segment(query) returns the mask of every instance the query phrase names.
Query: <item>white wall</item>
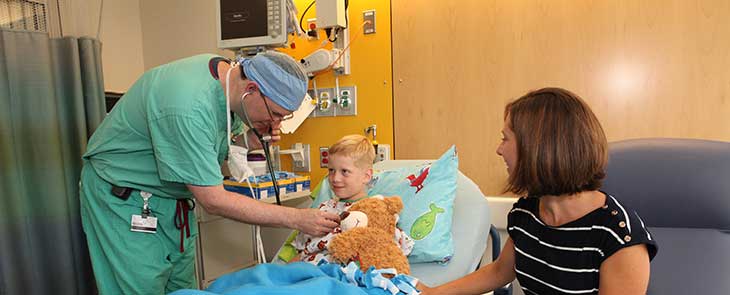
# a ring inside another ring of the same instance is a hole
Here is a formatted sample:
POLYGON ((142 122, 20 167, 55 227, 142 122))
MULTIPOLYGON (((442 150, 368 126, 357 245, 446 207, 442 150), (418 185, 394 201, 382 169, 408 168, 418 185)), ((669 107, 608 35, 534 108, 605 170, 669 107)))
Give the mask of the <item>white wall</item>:
POLYGON ((63 34, 77 36, 96 36, 97 29, 102 43, 102 59, 106 91, 125 92, 144 71, 159 65, 181 58, 202 53, 214 53, 229 57, 233 57, 233 52, 220 50, 216 47, 215 18, 216 1, 212 0, 104 0, 101 8, 101 0, 64 0, 60 2, 63 34), (103 7, 101 28, 98 27, 98 10, 103 7))
MULTIPOLYGON (((60 15, 60 36, 70 36, 81 37, 83 36, 96 37, 99 30, 99 14, 103 0, 64 0, 52 1, 48 0, 50 8, 56 4, 58 10, 49 11, 50 13, 51 21, 58 21, 57 17, 60 15)), ((112 0, 107 0, 103 2, 105 5, 112 0)))
POLYGON ((105 90, 117 92, 125 92, 144 71, 144 66, 142 42, 142 33, 139 0, 60 0, 56 1, 47 1, 49 21, 48 25, 49 35, 54 38, 70 36, 98 38, 102 44, 102 61, 105 90))
POLYGON ((233 52, 217 49, 215 18, 216 2, 212 0, 159 0, 149 1, 141 0, 140 4, 142 31, 142 39, 145 70, 181 58, 203 53, 214 53, 233 58, 233 52))
MULTIPOLYGON (((125 92, 144 71, 144 63, 141 20, 140 15, 140 2, 136 0, 104 0, 100 33, 100 40, 102 44, 102 58, 105 90, 116 92, 125 92)), ((98 15, 98 13, 91 13, 91 15, 98 15)))

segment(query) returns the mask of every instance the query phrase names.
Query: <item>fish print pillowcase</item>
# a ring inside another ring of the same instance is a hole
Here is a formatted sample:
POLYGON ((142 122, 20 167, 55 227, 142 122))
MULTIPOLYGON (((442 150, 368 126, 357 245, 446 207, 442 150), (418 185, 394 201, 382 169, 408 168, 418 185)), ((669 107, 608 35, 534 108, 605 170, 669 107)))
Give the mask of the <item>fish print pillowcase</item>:
POLYGON ((456 149, 453 145, 438 160, 417 165, 380 171, 375 171, 368 195, 396 195, 401 197, 405 208, 401 211, 398 226, 415 241, 414 249, 408 257, 410 263, 436 262, 448 263, 453 255, 454 251, 451 229, 452 224, 453 206, 456 190, 458 171, 458 158, 456 149))

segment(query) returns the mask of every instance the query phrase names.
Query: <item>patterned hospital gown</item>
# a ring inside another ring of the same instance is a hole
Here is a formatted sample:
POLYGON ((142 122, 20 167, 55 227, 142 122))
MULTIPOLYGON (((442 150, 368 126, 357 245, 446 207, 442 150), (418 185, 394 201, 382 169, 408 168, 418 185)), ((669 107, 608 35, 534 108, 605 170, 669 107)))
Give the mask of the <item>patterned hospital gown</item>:
MULTIPOLYGON (((293 243, 299 254, 300 260, 316 265, 323 259, 328 262, 334 261, 326 247, 332 239, 342 231, 338 225, 333 231, 322 237, 315 237, 300 232, 297 236, 293 243)), ((320 204, 319 209, 323 211, 334 213, 338 215, 347 210, 354 202, 345 202, 332 199, 320 204)), ((399 228, 396 228, 395 233, 394 240, 399 246, 406 256, 410 254, 413 248, 414 242, 408 235, 399 228)))

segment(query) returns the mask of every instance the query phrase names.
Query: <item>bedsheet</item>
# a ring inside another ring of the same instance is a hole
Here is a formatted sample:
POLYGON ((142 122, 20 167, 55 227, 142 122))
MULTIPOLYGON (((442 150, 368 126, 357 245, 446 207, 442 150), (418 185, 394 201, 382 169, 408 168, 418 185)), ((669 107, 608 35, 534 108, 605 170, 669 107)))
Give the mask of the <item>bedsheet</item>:
POLYGON ((391 279, 385 278, 382 274, 392 274, 393 270, 376 270, 372 267, 363 274, 355 263, 351 263, 345 267, 332 263, 323 263, 317 266, 303 262, 297 262, 289 264, 262 264, 225 275, 217 279, 205 290, 193 290, 189 289, 179 290, 169 294, 174 295, 208 295, 219 294, 234 295, 257 294, 368 294, 376 295, 409 294, 419 294, 414 287, 418 279, 402 274, 396 275, 391 279))

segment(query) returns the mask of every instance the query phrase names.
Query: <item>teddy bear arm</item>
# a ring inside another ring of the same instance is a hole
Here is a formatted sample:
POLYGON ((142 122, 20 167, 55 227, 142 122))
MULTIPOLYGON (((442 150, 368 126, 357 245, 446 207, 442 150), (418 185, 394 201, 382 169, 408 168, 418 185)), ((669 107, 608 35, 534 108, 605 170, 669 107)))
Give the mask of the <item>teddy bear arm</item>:
POLYGON ((333 257, 338 261, 342 262, 346 262, 350 259, 356 256, 359 250, 358 247, 359 247, 358 238, 356 235, 349 234, 349 233, 343 233, 339 235, 332 240, 328 246, 329 250, 333 257))

